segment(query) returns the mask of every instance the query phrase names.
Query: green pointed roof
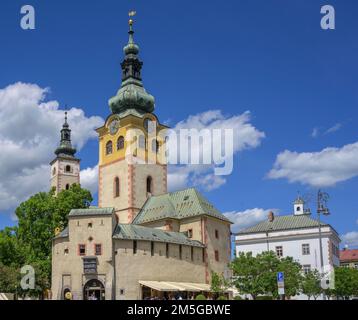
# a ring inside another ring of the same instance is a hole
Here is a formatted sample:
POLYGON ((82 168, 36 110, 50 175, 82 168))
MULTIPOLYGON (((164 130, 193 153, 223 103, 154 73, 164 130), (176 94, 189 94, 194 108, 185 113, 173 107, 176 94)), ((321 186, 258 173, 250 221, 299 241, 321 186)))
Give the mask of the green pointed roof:
POLYGON ((155 101, 153 96, 146 92, 145 88, 143 86, 141 75, 141 71, 143 63, 140 60, 138 56, 139 50, 139 46, 134 41, 134 32, 132 27, 133 21, 132 18, 129 22, 130 27, 128 44, 124 48, 125 57, 121 64, 122 72, 122 85, 116 95, 109 100, 109 105, 113 114, 118 114, 128 109, 134 109, 141 113, 149 113, 154 111, 155 101))
POLYGON ((193 188, 189 188, 184 190, 150 197, 136 217, 133 222, 135 224, 141 224, 158 220, 172 218, 177 220, 203 215, 207 215, 230 223, 232 222, 222 214, 203 196, 199 192, 193 188))
POLYGON ((75 158, 76 148, 72 147, 71 136, 71 130, 67 121, 67 110, 65 113, 65 121, 62 128, 61 133, 61 138, 59 147, 55 150, 55 154, 59 157, 70 158, 75 158))

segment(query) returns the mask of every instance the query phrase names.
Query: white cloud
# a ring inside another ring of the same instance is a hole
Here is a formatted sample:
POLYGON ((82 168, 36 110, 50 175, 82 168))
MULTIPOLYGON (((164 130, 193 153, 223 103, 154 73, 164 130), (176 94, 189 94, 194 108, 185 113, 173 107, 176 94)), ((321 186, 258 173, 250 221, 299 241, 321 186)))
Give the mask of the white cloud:
POLYGON ((313 138, 317 138, 319 134, 319 127, 318 129, 317 127, 313 129, 311 135, 313 138))
POLYGON ((353 232, 349 232, 341 236, 343 244, 346 245, 354 247, 358 247, 358 232, 356 231, 351 231, 353 232))
POLYGON ((244 211, 239 212, 233 211, 224 213, 224 215, 234 223, 232 226, 232 230, 234 233, 246 228, 250 227, 254 225, 267 219, 268 219, 268 215, 270 211, 274 212, 275 214, 279 211, 276 209, 267 209, 255 208, 253 209, 248 209, 244 211))
MULTIPOLYGON (((233 151, 234 155, 239 152, 244 150, 258 147, 261 143, 265 136, 265 133, 260 131, 251 124, 251 115, 248 110, 242 114, 229 117, 223 115, 220 110, 210 110, 199 114, 191 115, 186 119, 178 123, 172 130, 179 132, 180 129, 194 129, 198 130, 207 129, 211 131, 215 129, 219 129, 223 130, 228 129, 233 129, 233 151)), ((169 190, 173 191, 184 188, 188 186, 197 186, 207 191, 215 190, 226 183, 226 177, 215 175, 213 165, 200 165, 190 165, 173 167, 169 166, 168 181, 169 190)), ((199 149, 200 158, 204 154, 211 154, 211 146, 218 146, 221 141, 216 141, 222 137, 216 137, 212 136, 212 144, 206 144, 201 141, 195 148, 199 149)))
POLYGON ((317 152, 306 152, 302 153, 287 151, 281 152, 277 157, 273 168, 268 174, 268 178, 275 179, 284 178, 288 179, 290 183, 297 182, 316 187, 326 187, 333 186, 339 182, 345 181, 354 177, 358 176, 358 142, 346 145, 340 148, 327 148, 317 152))
POLYGON ((329 128, 323 131, 322 134, 321 133, 321 129, 323 130, 323 128, 322 128, 317 127, 313 128, 311 135, 314 138, 316 138, 321 135, 325 135, 331 134, 340 130, 342 127, 343 126, 342 123, 336 123, 336 124, 329 128))
POLYGON ((336 132, 342 128, 342 124, 340 123, 338 123, 336 124, 325 131, 325 134, 328 134, 336 132))
POLYGON ((90 169, 90 167, 81 171, 80 176, 81 182, 81 186, 91 191, 92 195, 94 195, 98 190, 98 165, 96 166, 90 169))
MULTIPOLYGON (((49 182, 50 172, 48 163, 54 158, 54 151, 60 141, 60 131, 64 118, 64 112, 59 109, 59 103, 55 101, 46 101, 46 97, 49 92, 47 88, 42 88, 35 84, 27 84, 18 82, 0 90, 0 164, 0 210, 14 209, 18 204, 36 192, 49 189, 49 182)), ((94 129, 102 124, 104 120, 99 117, 87 117, 81 108, 71 108, 68 112, 68 118, 73 134, 73 144, 80 150, 89 139, 97 137, 94 129)))

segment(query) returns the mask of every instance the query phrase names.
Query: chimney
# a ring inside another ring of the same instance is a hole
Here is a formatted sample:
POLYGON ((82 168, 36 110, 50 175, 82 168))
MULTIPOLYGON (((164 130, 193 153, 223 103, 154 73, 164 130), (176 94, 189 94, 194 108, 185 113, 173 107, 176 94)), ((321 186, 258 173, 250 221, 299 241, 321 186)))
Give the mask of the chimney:
POLYGON ((273 222, 274 220, 274 214, 271 210, 268 215, 268 220, 269 222, 273 222))

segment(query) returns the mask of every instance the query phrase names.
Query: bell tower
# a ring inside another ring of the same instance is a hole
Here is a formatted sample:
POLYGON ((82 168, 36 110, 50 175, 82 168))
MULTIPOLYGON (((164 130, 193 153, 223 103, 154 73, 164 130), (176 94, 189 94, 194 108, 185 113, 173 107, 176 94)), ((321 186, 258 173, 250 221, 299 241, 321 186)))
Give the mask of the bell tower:
POLYGON ((143 64, 139 57, 139 47, 134 41, 133 21, 131 17, 135 14, 131 11, 129 23, 129 39, 127 44, 124 48, 124 59, 121 64, 122 74, 122 84, 116 95, 109 100, 109 105, 111 112, 103 127, 97 129, 99 136, 99 173, 98 206, 103 207, 114 207, 119 223, 131 223, 150 195, 159 195, 167 192, 167 164, 160 161, 165 153, 164 132, 167 127, 161 124, 154 113, 155 101, 153 96, 145 91, 142 81, 141 71, 143 64))
POLYGON ((71 131, 68 124, 67 119, 67 112, 65 112, 65 121, 62 128, 61 133, 61 138, 59 147, 55 150, 56 158, 50 163, 51 167, 51 187, 55 189, 55 193, 56 195, 63 190, 69 189, 71 185, 80 183, 80 160, 75 157, 76 149, 72 146, 71 139, 71 131))

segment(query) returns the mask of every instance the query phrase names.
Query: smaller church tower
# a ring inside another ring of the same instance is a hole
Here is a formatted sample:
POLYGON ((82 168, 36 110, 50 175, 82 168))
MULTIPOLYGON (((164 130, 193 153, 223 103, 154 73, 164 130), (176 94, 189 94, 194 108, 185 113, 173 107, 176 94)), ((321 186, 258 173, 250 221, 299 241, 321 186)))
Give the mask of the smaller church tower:
POLYGON ((294 215, 310 215, 310 209, 306 209, 305 206, 305 202, 301 196, 298 196, 296 200, 294 202, 294 215))
POLYGON ((62 128, 61 133, 61 139, 59 147, 55 150, 56 158, 50 163, 51 167, 51 187, 54 187, 56 195, 63 190, 69 189, 71 185, 80 183, 80 160, 75 157, 76 149, 72 146, 71 139, 71 131, 68 124, 67 119, 67 112, 65 112, 65 121, 62 128))

